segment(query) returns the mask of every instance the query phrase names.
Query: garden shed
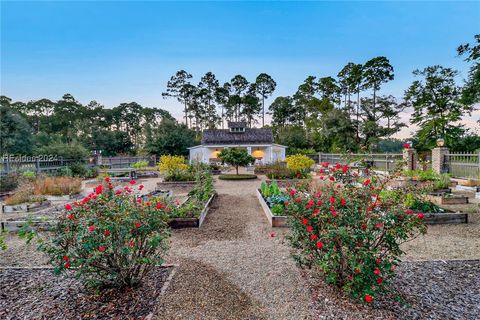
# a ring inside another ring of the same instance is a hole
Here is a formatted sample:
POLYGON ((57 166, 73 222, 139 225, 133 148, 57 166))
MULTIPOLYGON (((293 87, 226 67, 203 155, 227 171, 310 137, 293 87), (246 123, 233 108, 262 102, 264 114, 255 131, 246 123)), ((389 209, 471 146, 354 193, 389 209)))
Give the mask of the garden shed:
POLYGON ((218 154, 224 149, 233 147, 240 148, 245 148, 249 154, 256 158, 256 162, 262 164, 285 160, 285 152, 287 147, 273 142, 273 134, 271 128, 251 128, 247 127, 246 122, 228 122, 228 129, 207 129, 203 131, 201 145, 196 146, 189 148, 189 158, 191 162, 196 161, 206 163, 219 162, 218 154))

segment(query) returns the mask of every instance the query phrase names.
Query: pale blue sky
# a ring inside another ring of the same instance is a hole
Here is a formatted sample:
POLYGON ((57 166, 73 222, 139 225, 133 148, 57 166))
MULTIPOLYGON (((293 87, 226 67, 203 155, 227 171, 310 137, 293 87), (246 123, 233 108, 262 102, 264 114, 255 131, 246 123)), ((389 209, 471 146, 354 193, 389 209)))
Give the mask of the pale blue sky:
POLYGON ((308 75, 323 76, 334 75, 349 61, 361 63, 375 56, 386 55, 395 68, 395 80, 384 87, 382 93, 400 96, 412 80, 411 70, 435 64, 457 68, 465 77, 469 66, 456 56, 455 48, 462 43, 472 41, 474 33, 480 33, 480 2, 219 2, 1 2, 1 93, 19 101, 43 98, 58 99, 68 91, 84 104, 94 99, 111 108, 122 102, 136 101, 145 106, 165 108, 179 117, 181 108, 172 100, 165 100, 160 96, 169 77, 180 68, 193 73, 196 82, 207 71, 213 71, 222 82, 240 73, 252 81, 261 72, 269 73, 279 83, 275 95, 290 95, 308 75))

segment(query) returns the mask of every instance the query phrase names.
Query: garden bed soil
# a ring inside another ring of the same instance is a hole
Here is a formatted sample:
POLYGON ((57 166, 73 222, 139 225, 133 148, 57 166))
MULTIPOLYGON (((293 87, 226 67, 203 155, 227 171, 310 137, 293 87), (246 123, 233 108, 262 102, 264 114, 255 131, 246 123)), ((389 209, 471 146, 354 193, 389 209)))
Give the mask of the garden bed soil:
POLYGON ((139 287, 132 289, 108 289, 98 293, 86 289, 80 281, 76 279, 71 271, 58 276, 54 275, 51 268, 10 268, 0 269, 0 319, 125 319, 150 319, 156 315, 156 308, 160 296, 164 294, 175 272, 174 266, 156 267, 145 277, 143 282, 139 287))
POLYGON ((259 189, 256 189, 256 194, 262 208, 269 221, 271 227, 288 227, 288 216, 277 216, 272 213, 268 205, 262 195, 259 189))
POLYGON ((480 260, 459 260, 445 261, 434 261, 402 262, 397 269, 397 275, 393 282, 393 286, 404 300, 403 304, 395 301, 395 297, 391 295, 378 296, 372 305, 364 305, 353 302, 337 291, 326 285, 324 281, 312 276, 311 272, 305 272, 304 277, 309 282, 314 300, 314 318, 319 319, 419 319, 477 319, 480 311, 480 260))
POLYGON ((47 200, 47 201, 29 203, 25 203, 14 205, 2 205, 2 213, 6 213, 25 212, 35 212, 42 209, 50 206, 51 202, 47 200))
MULTIPOLYGON (((205 205, 199 217, 197 218, 173 218, 169 223, 169 224, 172 229, 195 228, 200 228, 202 225, 207 215, 210 208, 210 206, 213 200, 216 196, 216 193, 213 193, 208 200, 205 205)), ((185 200, 183 203, 187 202, 185 200)))
POLYGON ((157 190, 161 189, 164 190, 170 190, 173 188, 192 188, 195 186, 196 182, 197 181, 160 181, 162 182, 157 182, 157 190))
POLYGON ((427 200, 428 200, 438 205, 459 204, 467 204, 468 202, 468 197, 467 197, 463 195, 450 195, 446 196, 443 194, 429 194, 431 195, 427 195, 427 200))

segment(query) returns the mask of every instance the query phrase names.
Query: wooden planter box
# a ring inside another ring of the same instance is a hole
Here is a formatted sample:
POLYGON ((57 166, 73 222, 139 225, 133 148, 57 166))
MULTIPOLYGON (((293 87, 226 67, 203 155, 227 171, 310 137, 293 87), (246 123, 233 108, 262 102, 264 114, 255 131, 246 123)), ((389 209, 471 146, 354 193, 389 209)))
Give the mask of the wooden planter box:
POLYGON ((77 194, 67 195, 57 196, 49 195, 45 195, 46 199, 49 201, 68 201, 73 199, 77 199, 81 197, 81 194, 79 193, 77 194))
POLYGON ((266 216, 270 223, 271 227, 288 227, 288 225, 287 221, 289 217, 287 216, 277 216, 273 215, 273 214, 268 206, 259 189, 256 189, 256 191, 257 197, 261 205, 266 216))
MULTIPOLYGON (((216 196, 216 193, 213 193, 208 200, 205 205, 199 217, 197 218, 173 218, 169 223, 169 224, 172 229, 191 228, 200 228, 204 221, 207 215, 210 208, 211 203, 216 196)), ((182 204, 186 202, 185 200, 182 204)))
POLYGON ((267 179, 265 182, 268 184, 273 183, 271 182, 276 181, 277 185, 281 188, 286 188, 294 186, 298 184, 299 183, 307 182, 310 180, 308 179, 267 179))
MULTIPOLYGON (((21 228, 27 224, 27 221, 2 221, 0 224, 1 231, 10 232, 16 232, 20 230, 21 228)), ((30 225, 36 229, 39 230, 43 231, 47 231, 51 229, 57 222, 57 220, 43 220, 41 221, 34 221, 30 222, 30 225)))
POLYGON ((442 194, 448 193, 449 194, 451 193, 451 189, 449 188, 445 188, 447 189, 435 189, 430 193, 431 195, 442 194))
POLYGON ((165 190, 169 190, 171 188, 192 188, 195 186, 196 182, 197 181, 181 181, 175 182, 177 181, 174 181, 170 182, 158 182, 157 184, 157 188, 165 190))
POLYGON ((42 202, 26 203, 15 205, 3 205, 2 208, 2 213, 6 213, 25 212, 34 212, 47 207, 51 205, 50 201, 44 201, 42 202))
POLYGON ((441 195, 427 195, 427 199, 432 202, 438 205, 462 204, 468 204, 468 197, 463 196, 461 195, 457 195, 446 197, 444 195, 440 194, 441 195))
POLYGON ((455 224, 468 223, 468 214, 464 213, 424 213, 425 217, 424 218, 425 223, 430 225, 441 224, 455 224))
POLYGON ((157 178, 159 177, 159 173, 158 172, 150 171, 137 171, 137 178, 157 178))

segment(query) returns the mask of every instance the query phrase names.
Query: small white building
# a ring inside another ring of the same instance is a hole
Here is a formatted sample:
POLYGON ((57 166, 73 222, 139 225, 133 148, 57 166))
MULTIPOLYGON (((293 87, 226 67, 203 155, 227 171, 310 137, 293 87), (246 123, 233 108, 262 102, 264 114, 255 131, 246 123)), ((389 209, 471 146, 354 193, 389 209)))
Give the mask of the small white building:
POLYGON ((249 154, 256 158, 256 163, 262 164, 275 162, 285 160, 285 156, 286 146, 273 143, 273 134, 271 128, 248 128, 245 122, 228 122, 228 129, 207 129, 203 131, 202 141, 200 145, 189 148, 189 156, 190 162, 196 161, 206 163, 215 162, 219 162, 218 154, 225 148, 245 148, 249 154))

